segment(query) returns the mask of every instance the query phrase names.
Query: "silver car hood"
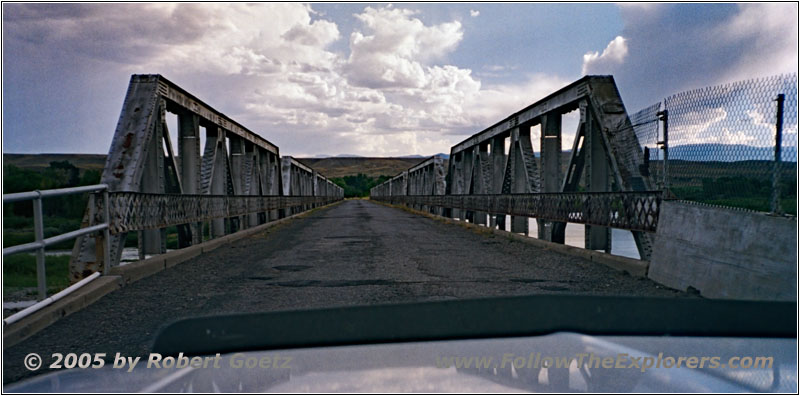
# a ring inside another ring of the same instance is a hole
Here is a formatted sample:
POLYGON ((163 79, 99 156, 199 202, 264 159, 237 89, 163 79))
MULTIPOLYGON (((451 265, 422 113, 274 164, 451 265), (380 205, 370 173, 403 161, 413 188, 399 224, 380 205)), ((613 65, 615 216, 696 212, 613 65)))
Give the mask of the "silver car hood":
POLYGON ((4 387, 5 392, 90 392, 316 392, 598 392, 797 392, 797 341, 793 339, 695 337, 590 336, 573 333, 555 333, 548 336, 399 343, 260 351, 220 355, 217 367, 197 368, 146 368, 147 356, 131 371, 107 365, 99 369, 71 369, 43 375, 4 387), (723 364, 733 357, 772 357, 772 367, 732 368, 650 367, 602 368, 599 359, 622 356, 656 359, 660 358, 717 357, 723 364), (545 357, 574 359, 568 368, 545 368, 545 357), (577 359, 583 353, 585 359, 580 368, 577 359), (461 367, 455 367, 457 357, 461 367), (598 360, 588 362, 590 356, 598 360))

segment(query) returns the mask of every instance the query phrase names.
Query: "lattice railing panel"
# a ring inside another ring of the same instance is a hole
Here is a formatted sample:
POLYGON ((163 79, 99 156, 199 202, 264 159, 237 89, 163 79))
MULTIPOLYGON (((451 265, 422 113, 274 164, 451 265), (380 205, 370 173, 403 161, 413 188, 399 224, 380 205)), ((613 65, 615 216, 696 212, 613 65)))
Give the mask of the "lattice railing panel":
POLYGON ((340 200, 340 197, 326 196, 299 196, 295 197, 277 196, 231 196, 154 194, 131 192, 113 192, 109 194, 111 223, 111 234, 149 229, 156 229, 176 225, 244 215, 254 213, 264 213, 272 210, 283 209, 305 205, 324 205, 340 200))
POLYGON ((558 193, 483 195, 440 195, 422 196, 418 195, 374 197, 372 199, 393 204, 403 204, 409 206, 425 206, 450 208, 497 214, 531 217, 544 220, 604 226, 635 231, 656 232, 662 192, 658 191, 639 192, 558 193))

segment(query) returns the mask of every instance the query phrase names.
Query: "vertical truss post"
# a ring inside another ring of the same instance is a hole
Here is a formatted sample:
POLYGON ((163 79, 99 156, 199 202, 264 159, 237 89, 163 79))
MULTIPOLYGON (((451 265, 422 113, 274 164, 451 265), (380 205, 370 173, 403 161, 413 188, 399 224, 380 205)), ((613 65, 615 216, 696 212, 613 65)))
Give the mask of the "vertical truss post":
MULTIPOLYGON (((281 189, 280 182, 281 184, 279 157, 272 153, 266 153, 267 169, 267 187, 269 195, 281 195, 281 189)), ((280 210, 271 210, 269 213, 269 221, 280 219, 280 210)))
MULTIPOLYGON (((510 192, 515 193, 525 193, 529 192, 530 181, 528 179, 527 171, 525 164, 524 151, 522 147, 522 140, 526 137, 530 140, 530 126, 521 126, 513 129, 511 135, 511 143, 509 155, 509 162, 514 164, 510 171, 511 181, 510 192)), ((511 216, 511 232, 528 235, 529 228, 528 217, 520 216, 511 216)))
MULTIPOLYGON (((609 191, 609 182, 610 172, 606 150, 600 131, 590 111, 586 111, 581 114, 585 117, 584 122, 585 133, 584 148, 586 155, 585 168, 586 178, 586 186, 588 192, 604 192, 609 191)), ((585 248, 593 250, 604 250, 609 253, 611 249, 611 240, 610 229, 607 227, 585 225, 585 248)), ((612 208, 604 208, 606 211, 611 212, 612 208)), ((595 205, 587 205, 590 207, 598 207, 595 205)))
MULTIPOLYGON (((180 156, 180 176, 182 191, 183 194, 199 194, 199 190, 200 168, 201 164, 199 130, 199 116, 186 112, 180 112, 178 115, 178 140, 180 156)), ((184 247, 202 242, 202 223, 192 223, 189 227, 189 236, 179 232, 179 247, 184 247)))
MULTIPOLYGON (((445 170, 443 164, 443 159, 440 157, 433 157, 433 190, 432 195, 445 195, 446 188, 445 173, 444 175, 445 170)), ((442 215, 443 207, 437 206, 433 212, 438 215, 442 215)))
POLYGON ((783 119, 785 95, 783 94, 779 94, 776 99, 777 105, 775 143, 772 187, 771 212, 775 214, 781 214, 782 212, 780 201, 780 183, 781 161, 782 132, 783 126, 783 119))
MULTIPOLYGON (((455 195, 460 195, 465 194, 464 190, 463 175, 463 170, 464 152, 457 152, 454 157, 451 157, 453 176, 452 178, 453 186, 451 193, 455 195)), ((453 208, 452 211, 452 217, 464 220, 464 213, 461 209, 453 208)))
MULTIPOLYGON (((560 112, 552 111, 541 116, 541 145, 542 181, 541 179, 542 192, 559 192, 562 186, 561 169, 561 142, 562 138, 561 133, 562 125, 560 112)), ((564 243, 564 233, 555 231, 561 231, 561 227, 556 227, 553 221, 537 220, 538 228, 538 237, 549 242, 564 243)))
MULTIPOLYGON (((292 184, 293 183, 292 178, 293 180, 291 161, 291 157, 287 156, 283 156, 280 160, 280 165, 282 181, 281 191, 283 196, 289 196, 293 195, 292 184)), ((282 217, 286 217, 294 214, 294 208, 290 207, 281 210, 283 211, 282 217)))
MULTIPOLYGON (((244 186, 244 159, 245 155, 244 150, 244 140, 237 136, 232 135, 227 138, 230 143, 230 169, 233 186, 233 195, 242 195, 244 186)), ((238 216, 230 218, 231 226, 231 233, 238 231, 244 228, 244 216, 238 216)))
MULTIPOLYGON (((257 148, 250 142, 245 142, 245 161, 243 182, 244 186, 242 191, 242 195, 256 196, 260 195, 259 182, 259 164, 257 148)), ((247 215, 243 217, 246 219, 246 227, 248 228, 256 226, 259 224, 259 213, 255 212, 251 212, 247 215)))
MULTIPOLYGON (((163 130, 160 114, 164 111, 160 103, 157 108, 155 120, 151 139, 147 143, 145 150, 145 155, 144 168, 141 181, 141 192, 162 194, 165 193, 165 175, 164 164, 165 160, 163 130)), ((139 236, 139 255, 140 259, 144 259, 148 255, 152 255, 161 254, 166 252, 166 229, 156 229, 140 231, 139 236)))
MULTIPOLYGON (((477 147, 473 146, 462 152, 462 181, 463 185, 462 190, 462 194, 470 194, 472 183, 473 168, 477 147)), ((473 211, 463 210, 463 217, 462 219, 470 222, 474 222, 474 215, 473 211)))
MULTIPOLYGON (((478 151, 476 160, 476 164, 474 167, 474 175, 475 173, 474 182, 473 193, 478 194, 487 194, 488 190, 487 185, 486 172, 491 160, 489 156, 489 142, 483 142, 478 145, 478 151)), ((486 225, 487 219, 487 212, 475 212, 474 217, 475 217, 474 222, 480 225, 486 225)))
MULTIPOLYGON (((209 159, 213 165, 209 188, 209 194, 218 196, 227 195, 229 175, 227 156, 227 151, 225 147, 225 132, 220 128, 215 126, 207 128, 207 139, 206 144, 214 147, 209 148, 214 155, 209 159)), ((223 237, 226 233, 226 218, 216 218, 211 221, 211 234, 212 238, 223 237)))
MULTIPOLYGON (((505 137, 501 136, 496 136, 491 141, 491 193, 496 194, 502 193, 503 180, 506 162, 505 145, 505 137)), ((495 214, 491 216, 490 223, 490 227, 493 228, 505 229, 505 214, 495 214)))

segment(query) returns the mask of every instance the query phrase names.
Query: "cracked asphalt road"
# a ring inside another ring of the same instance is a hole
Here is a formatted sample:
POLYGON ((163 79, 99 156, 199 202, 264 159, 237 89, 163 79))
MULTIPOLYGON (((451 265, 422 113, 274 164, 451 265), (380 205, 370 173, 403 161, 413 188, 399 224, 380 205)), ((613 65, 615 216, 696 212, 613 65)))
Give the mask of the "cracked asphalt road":
POLYGON ((4 351, 4 384, 32 375, 22 364, 24 356, 33 351, 43 356, 46 366, 52 353, 91 353, 104 352, 113 357, 116 351, 128 356, 146 356, 160 327, 178 319, 196 316, 371 304, 552 293, 684 297, 688 294, 671 290, 645 279, 638 279, 583 259, 546 250, 533 245, 443 222, 364 200, 348 200, 338 205, 315 211, 259 234, 219 248, 111 293, 85 309, 63 319, 30 338, 4 351))

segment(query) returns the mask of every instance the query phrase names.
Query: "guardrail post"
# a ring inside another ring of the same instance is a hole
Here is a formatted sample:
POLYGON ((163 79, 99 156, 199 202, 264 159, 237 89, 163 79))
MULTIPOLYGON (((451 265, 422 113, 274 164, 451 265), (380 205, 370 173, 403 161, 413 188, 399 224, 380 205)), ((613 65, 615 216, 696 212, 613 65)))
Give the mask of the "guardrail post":
POLYGON ((104 261, 103 263, 104 267, 103 274, 108 275, 112 266, 116 265, 115 260, 111 256, 110 249, 111 251, 110 243, 111 245, 110 234, 110 225, 111 221, 110 216, 110 207, 109 209, 110 202, 108 189, 106 188, 103 192, 103 201, 104 203, 103 208, 104 222, 106 223, 106 227, 103 231, 103 251, 104 261))
POLYGON ((773 172, 771 208, 772 213, 779 214, 782 212, 780 202, 780 189, 781 153, 782 140, 783 118, 785 95, 780 93, 775 100, 777 101, 776 128, 773 172))
POLYGON ((46 281, 45 252, 43 229, 43 222, 42 199, 41 194, 37 189, 38 196, 33 201, 34 223, 35 241, 41 245, 36 251, 37 287, 38 285, 38 297, 40 301, 45 299, 47 294, 46 281))

